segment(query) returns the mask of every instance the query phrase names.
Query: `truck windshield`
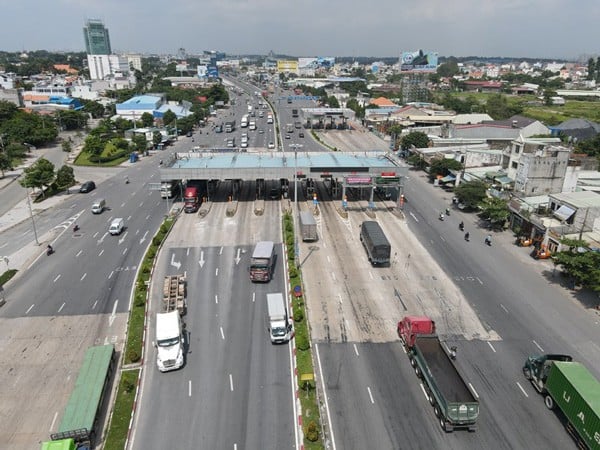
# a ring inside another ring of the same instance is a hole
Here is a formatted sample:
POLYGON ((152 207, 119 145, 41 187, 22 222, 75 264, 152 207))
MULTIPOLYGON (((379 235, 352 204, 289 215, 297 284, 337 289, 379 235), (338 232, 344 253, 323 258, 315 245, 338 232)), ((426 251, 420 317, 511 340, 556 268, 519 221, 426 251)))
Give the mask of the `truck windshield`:
POLYGON ((251 260, 251 267, 254 268, 265 268, 269 267, 270 260, 267 258, 256 258, 251 260))
POLYGON ((280 337, 285 336, 286 332, 286 331, 285 327, 273 327, 272 330, 272 335, 276 337, 280 337))
POLYGON ((176 337, 160 340, 157 341, 157 345, 160 347, 170 347, 178 344, 180 340, 179 336, 176 336, 176 337))

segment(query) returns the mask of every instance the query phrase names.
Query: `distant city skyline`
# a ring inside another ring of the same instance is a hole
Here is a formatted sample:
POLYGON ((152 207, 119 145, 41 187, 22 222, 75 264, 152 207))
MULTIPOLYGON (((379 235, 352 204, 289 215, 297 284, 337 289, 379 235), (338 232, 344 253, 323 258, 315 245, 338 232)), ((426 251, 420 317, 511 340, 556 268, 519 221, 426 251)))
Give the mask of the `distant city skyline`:
POLYGON ((90 0, 45 2, 40 0, 23 0, 19 2, 3 2, 3 15, 6 19, 0 29, 0 51, 87 51, 81 31, 88 19, 100 19, 110 32, 110 42, 113 52, 176 54, 179 48, 185 48, 189 54, 198 54, 205 50, 219 50, 229 54, 267 54, 271 52, 293 56, 398 57, 401 52, 419 50, 438 52, 441 57, 458 56, 502 57, 576 60, 588 56, 600 54, 596 30, 600 19, 600 3, 596 0, 507 0, 503 2, 471 0, 408 2, 384 0, 374 3, 352 0, 342 3, 308 0, 301 4, 271 0, 257 0, 251 3, 237 0, 174 0, 166 4, 157 0, 140 0, 95 2, 90 0))

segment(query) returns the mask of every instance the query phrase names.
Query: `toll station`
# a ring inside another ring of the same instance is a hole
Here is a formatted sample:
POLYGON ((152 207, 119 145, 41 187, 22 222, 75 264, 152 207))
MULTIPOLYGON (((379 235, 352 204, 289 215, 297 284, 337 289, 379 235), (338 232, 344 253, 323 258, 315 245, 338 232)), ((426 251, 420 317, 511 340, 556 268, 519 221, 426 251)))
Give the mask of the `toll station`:
POLYGON ((395 189, 399 200, 403 191, 404 181, 408 173, 408 167, 401 164, 392 153, 380 151, 352 152, 269 152, 253 153, 215 150, 212 151, 175 153, 159 170, 161 182, 180 180, 185 184, 194 181, 228 180, 233 182, 233 196, 239 190, 242 182, 255 182, 258 196, 264 195, 266 180, 278 180, 285 194, 290 183, 301 183, 304 190, 310 197, 314 193, 317 181, 323 181, 333 198, 346 199, 347 190, 357 188, 370 190, 369 201, 373 205, 373 197, 375 189, 388 188, 395 189))

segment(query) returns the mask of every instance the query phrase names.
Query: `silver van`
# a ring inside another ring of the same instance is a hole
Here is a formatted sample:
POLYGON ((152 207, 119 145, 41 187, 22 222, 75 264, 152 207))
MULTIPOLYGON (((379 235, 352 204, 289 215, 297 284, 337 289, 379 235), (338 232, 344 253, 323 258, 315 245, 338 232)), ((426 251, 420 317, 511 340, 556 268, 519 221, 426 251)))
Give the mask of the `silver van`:
POLYGON ((104 199, 97 199, 92 205, 91 212, 94 214, 101 214, 104 210, 106 207, 106 203, 104 199))
POLYGON ((123 231, 124 227, 124 220, 121 218, 115 218, 111 223, 110 227, 109 228, 109 233, 112 235, 118 235, 123 231))

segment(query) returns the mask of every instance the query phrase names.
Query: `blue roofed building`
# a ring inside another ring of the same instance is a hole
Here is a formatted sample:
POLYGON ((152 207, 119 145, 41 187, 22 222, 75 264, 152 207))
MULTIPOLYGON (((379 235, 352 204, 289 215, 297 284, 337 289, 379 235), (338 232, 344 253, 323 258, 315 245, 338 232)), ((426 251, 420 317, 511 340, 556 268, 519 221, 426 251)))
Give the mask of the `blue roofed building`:
POLYGON ((162 118, 169 109, 179 118, 187 117, 193 113, 189 109, 186 104, 171 104, 167 103, 165 94, 156 94, 147 94, 133 97, 122 103, 116 104, 116 112, 117 116, 130 120, 139 120, 144 113, 152 114, 154 118, 162 118))

